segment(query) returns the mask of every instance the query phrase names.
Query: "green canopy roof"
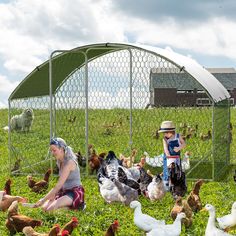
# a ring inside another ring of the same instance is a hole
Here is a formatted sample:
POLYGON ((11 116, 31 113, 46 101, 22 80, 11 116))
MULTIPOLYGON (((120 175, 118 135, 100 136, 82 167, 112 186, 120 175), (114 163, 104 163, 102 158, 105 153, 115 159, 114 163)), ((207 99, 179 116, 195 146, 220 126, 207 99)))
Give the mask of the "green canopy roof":
MULTIPOLYGON (((62 83, 71 73, 85 65, 87 59, 88 62, 108 53, 114 52, 116 51, 134 48, 147 51, 166 59, 176 65, 177 67, 182 68, 201 84, 215 101, 219 101, 230 97, 228 92, 218 80, 201 66, 191 59, 170 51, 145 45, 110 43, 103 43, 99 44, 95 44, 83 46, 66 51, 55 51, 53 54, 59 53, 51 58, 52 66, 52 94, 54 94, 61 85, 62 83)), ((49 82, 49 64, 50 60, 48 60, 35 68, 16 88, 9 97, 9 100, 23 98, 38 97, 50 95, 49 82)))

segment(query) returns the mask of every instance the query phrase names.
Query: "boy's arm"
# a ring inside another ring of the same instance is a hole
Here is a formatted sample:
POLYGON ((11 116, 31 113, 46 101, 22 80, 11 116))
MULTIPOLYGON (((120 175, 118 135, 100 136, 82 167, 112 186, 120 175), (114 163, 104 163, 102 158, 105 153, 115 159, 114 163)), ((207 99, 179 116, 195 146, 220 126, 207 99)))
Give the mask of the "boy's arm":
POLYGON ((164 152, 166 156, 170 156, 169 149, 168 151, 168 146, 166 141, 163 137, 163 142, 164 152))
POLYGON ((179 136, 180 146, 179 147, 175 147, 174 150, 176 152, 180 151, 181 150, 186 147, 186 143, 184 139, 183 139, 181 135, 179 136))

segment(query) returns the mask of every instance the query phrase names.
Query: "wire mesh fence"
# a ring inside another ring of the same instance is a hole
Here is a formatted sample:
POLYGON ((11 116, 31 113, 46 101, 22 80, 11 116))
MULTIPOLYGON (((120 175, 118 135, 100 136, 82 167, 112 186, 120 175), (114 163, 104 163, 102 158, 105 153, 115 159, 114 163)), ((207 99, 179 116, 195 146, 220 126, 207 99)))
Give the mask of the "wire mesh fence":
MULTIPOLYGON (((190 167, 187 171, 188 178, 197 178, 212 179, 223 174, 227 166, 231 161, 229 157, 229 145, 230 141, 229 128, 230 113, 228 101, 224 101, 216 104, 207 93, 203 87, 182 68, 178 67, 167 59, 144 50, 134 49, 127 49, 114 52, 95 58, 74 71, 66 77, 52 96, 52 107, 50 107, 50 96, 37 98, 15 99, 10 101, 10 120, 14 114, 18 114, 24 109, 30 107, 34 112, 34 120, 30 132, 25 132, 11 130, 9 142, 11 170, 17 161, 21 160, 20 168, 12 173, 22 173, 31 172, 40 173, 51 165, 55 165, 51 158, 48 148, 51 127, 53 136, 63 137, 75 152, 79 152, 90 161, 92 152, 87 148, 92 148, 97 154, 113 150, 117 156, 130 158, 132 150, 136 150, 133 162, 138 163, 143 155, 149 155, 154 163, 160 161, 163 150, 162 137, 157 132, 163 120, 172 120, 176 125, 176 130, 185 138, 187 145, 182 154, 183 158, 185 152, 189 152, 190 167), (50 110, 51 109, 52 119, 50 124, 50 110)), ((53 63, 52 71, 62 71, 68 65, 61 63, 53 63)), ((153 172, 162 171, 160 164, 150 165, 146 164, 153 172)), ((64 55, 65 62, 69 60, 72 54, 64 55)), ((90 173, 90 169, 82 168, 82 171, 90 173)), ((52 87, 55 79, 52 72, 52 87)))

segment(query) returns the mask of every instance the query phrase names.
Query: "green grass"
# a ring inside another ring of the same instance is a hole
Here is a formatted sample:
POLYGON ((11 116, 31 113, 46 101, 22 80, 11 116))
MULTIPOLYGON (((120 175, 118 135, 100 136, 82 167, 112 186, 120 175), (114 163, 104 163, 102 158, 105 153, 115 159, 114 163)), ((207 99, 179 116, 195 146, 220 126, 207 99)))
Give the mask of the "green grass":
MULTIPOLYGON (((77 230, 73 235, 92 235, 99 236, 103 235, 110 223, 116 218, 120 221, 119 236, 140 236, 145 234, 135 226, 133 222, 133 210, 126 206, 121 205, 120 203, 106 204, 99 193, 97 181, 94 177, 89 177, 82 176, 82 182, 85 188, 85 195, 87 206, 86 210, 82 212, 80 211, 60 210, 50 214, 44 212, 39 209, 33 209, 20 206, 19 211, 23 214, 42 220, 44 222, 43 226, 36 228, 40 232, 47 232, 53 224, 58 223, 62 225, 69 220, 72 216, 76 216, 79 220, 79 226, 77 230)), ((216 215, 221 216, 229 213, 232 204, 235 200, 236 190, 232 175, 231 169, 223 182, 208 182, 203 185, 200 192, 200 196, 203 204, 209 203, 215 206, 217 211, 216 215)), ((49 132, 46 130, 49 126, 45 126, 45 130, 41 130, 42 126, 35 120, 34 129, 28 134, 14 134, 13 138, 20 149, 23 142, 26 145, 22 152, 28 157, 32 157, 34 162, 44 157, 48 147, 49 132), (41 156, 34 157, 35 145, 39 145, 43 148, 41 156), (17 137, 20 137, 20 141, 18 141, 17 137)), ((126 117, 121 112, 117 112, 116 119, 108 114, 100 114, 96 116, 91 116, 91 120, 96 120, 96 123, 90 122, 93 127, 90 131, 96 131, 99 135, 93 135, 90 141, 96 143, 96 148, 100 151, 108 150, 112 149, 118 153, 121 152, 118 142, 113 135, 103 134, 104 130, 99 129, 98 123, 103 125, 104 121, 101 117, 105 117, 105 123, 118 122, 121 118, 124 124, 118 128, 114 128, 113 132, 116 134, 125 130, 129 123, 125 121, 126 117), (99 117, 98 121, 95 117, 99 117)), ((162 201, 151 202, 142 196, 139 199, 142 204, 143 212, 148 214, 158 219, 165 219, 167 223, 172 223, 170 212, 174 202, 170 194, 168 192, 166 196, 162 201)), ((9 179, 8 152, 7 146, 8 144, 8 134, 1 129, 0 132, 0 164, 1 172, 0 181, 2 190, 7 177, 9 179)), ((12 195, 20 195, 28 198, 30 202, 35 202, 43 196, 43 194, 36 194, 30 191, 26 182, 26 176, 11 176, 13 181, 12 190, 12 195)), ((189 235, 198 236, 204 235, 205 230, 208 218, 208 212, 199 212, 193 216, 193 225, 189 228, 183 227, 181 236, 185 236, 189 235)), ((169 118, 166 113, 161 117, 153 117, 147 121, 151 124, 148 129, 147 134, 137 145, 146 148, 143 142, 147 139, 152 139, 151 133, 153 128, 159 124, 162 119, 169 118)), ((80 148, 85 144, 82 126, 78 135, 79 139, 71 141, 71 147, 80 148)), ((0 212, 0 235, 5 236, 9 234, 5 226, 6 212, 0 212)), ((8 110, 0 110, 0 127, 6 126, 7 122, 8 110)), ((61 125, 58 131, 65 139, 72 133, 67 133, 63 129, 63 125, 61 125)), ((59 123, 68 125, 66 118, 58 114, 57 118, 59 123)), ((50 189, 56 183, 57 178, 53 177, 50 182, 50 189)), ((150 115, 144 113, 140 115, 141 119, 147 120, 150 115)), ((194 183, 188 180, 188 194, 194 183)), ((151 143, 156 145, 151 150, 152 154, 157 146, 155 138, 151 143)), ((199 170, 210 171, 204 164, 199 170)), ((139 122, 140 128, 146 125, 139 122)), ((49 117, 41 113, 41 117, 49 117)), ((77 120, 82 123, 83 118, 77 120)), ((196 137, 195 143, 200 141, 196 137)), ((195 119, 191 116, 192 123, 195 119)), ((75 128, 75 123, 71 125, 75 128)), ((205 146, 202 142, 200 146, 205 146)), ((236 120, 232 118, 233 123, 236 120)), ((124 146, 126 145, 126 141, 124 141, 124 146)), ((15 235, 23 235, 19 233, 15 235)), ((178 122, 182 121, 179 118, 178 122)), ((236 234, 236 231, 231 232, 236 234)))

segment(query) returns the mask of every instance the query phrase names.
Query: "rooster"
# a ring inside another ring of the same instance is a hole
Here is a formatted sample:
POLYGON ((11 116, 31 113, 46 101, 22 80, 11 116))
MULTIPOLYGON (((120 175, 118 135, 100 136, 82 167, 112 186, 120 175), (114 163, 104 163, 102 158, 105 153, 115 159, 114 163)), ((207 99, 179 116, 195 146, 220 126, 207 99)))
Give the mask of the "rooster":
POLYGON ((59 235, 62 235, 63 231, 68 231, 69 234, 72 234, 73 230, 77 227, 79 223, 77 218, 76 217, 72 217, 72 219, 62 227, 62 228, 59 235))
POLYGON ((51 169, 48 169, 44 176, 44 179, 37 182, 35 181, 31 175, 28 175, 27 177, 27 181, 28 185, 32 190, 34 192, 39 193, 47 189, 48 187, 49 178, 51 174, 51 169))
POLYGON ((201 210, 202 209, 202 205, 201 200, 199 194, 200 188, 202 185, 204 181, 201 179, 199 180, 195 183, 194 187, 190 193, 187 198, 187 201, 189 205, 194 212, 197 212, 201 210))
POLYGON ((115 234, 116 234, 118 230, 119 224, 118 220, 117 219, 115 220, 114 221, 109 227, 106 232, 104 236, 115 236, 115 234))
POLYGON ((186 179, 185 174, 181 169, 179 165, 178 165, 173 162, 173 163, 170 164, 170 181, 172 186, 171 187, 171 193, 174 199, 177 199, 178 196, 182 196, 183 197, 187 191, 186 179))
POLYGON ((5 191, 7 195, 11 195, 11 188, 12 180, 10 179, 8 179, 5 184, 4 191, 5 191))
POLYGON ((11 205, 8 210, 7 219, 5 224, 8 229, 10 232, 10 234, 14 234, 17 232, 22 232, 23 228, 27 226, 31 226, 33 228, 37 226, 41 226, 42 225, 42 221, 33 219, 33 218, 23 215, 19 214, 18 211, 18 202, 16 201, 14 201, 11 205))
POLYGON ((57 236, 60 230, 60 228, 58 224, 56 224, 56 225, 52 227, 50 231, 47 233, 39 233, 34 230, 31 226, 27 226, 23 228, 22 232, 27 236, 57 236))

